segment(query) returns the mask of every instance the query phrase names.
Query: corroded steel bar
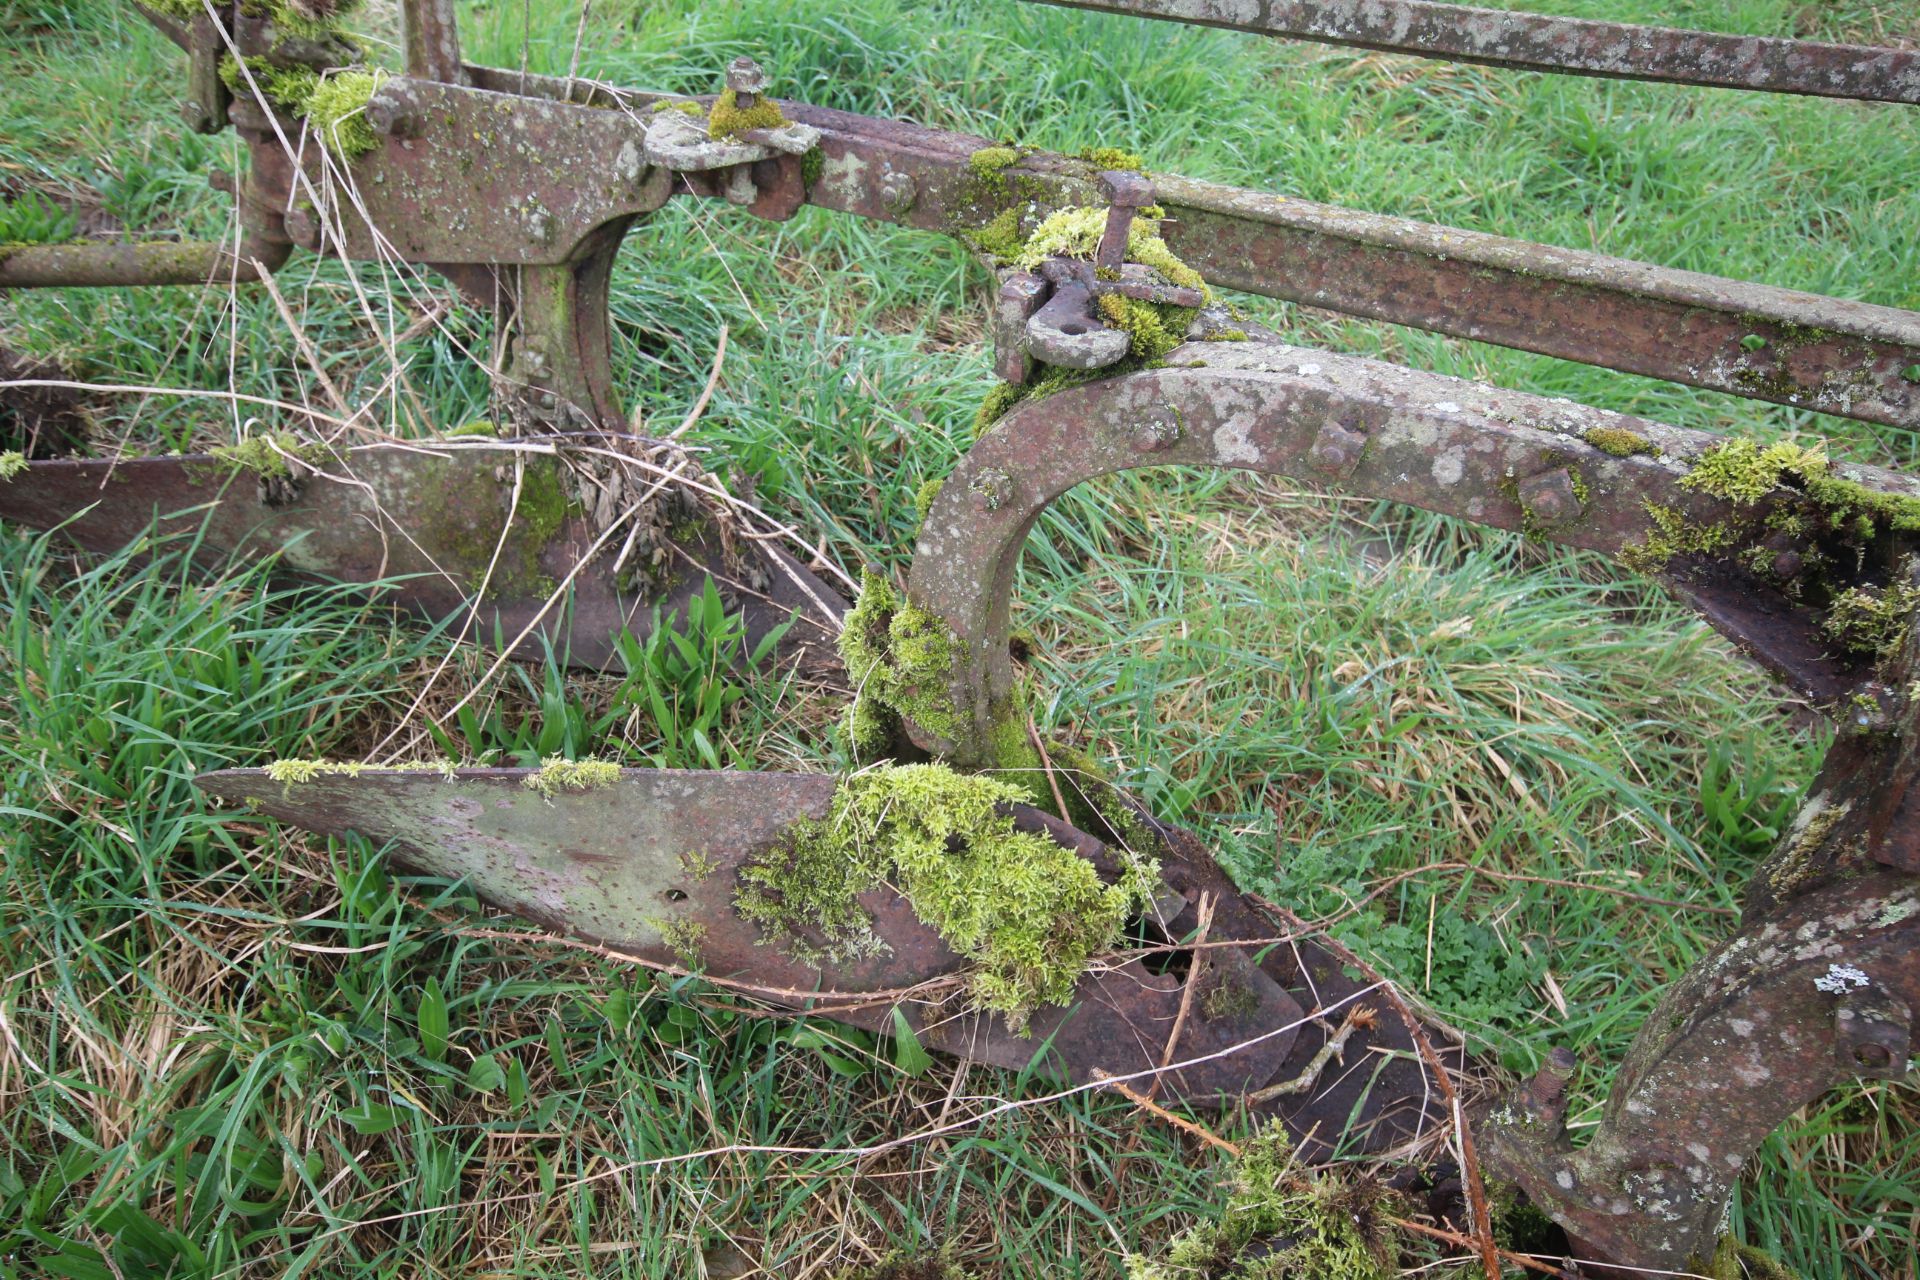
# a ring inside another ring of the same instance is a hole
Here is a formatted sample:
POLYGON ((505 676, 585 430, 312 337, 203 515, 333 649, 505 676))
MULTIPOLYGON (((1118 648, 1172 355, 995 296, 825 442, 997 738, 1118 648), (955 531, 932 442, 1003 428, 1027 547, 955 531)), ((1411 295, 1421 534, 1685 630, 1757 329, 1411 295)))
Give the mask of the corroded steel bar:
MULTIPOLYGON (((1860 1077, 1897 1081, 1910 1073, 1914 1014, 1920 1005, 1920 878, 1871 852, 1882 811, 1911 791, 1911 755, 1920 744, 1920 703, 1908 698, 1892 724, 1837 737, 1799 815, 1749 883, 1739 930, 1675 982, 1648 1017, 1614 1079, 1599 1125, 1575 1148, 1565 1128, 1564 1084, 1574 1065, 1568 1054, 1551 1071, 1560 1082, 1538 1081, 1511 1103, 1494 1109, 1482 1126, 1484 1158, 1568 1230, 1580 1253, 1643 1269, 1680 1269, 1711 1255, 1729 1194, 1749 1157, 1772 1130, 1829 1090, 1860 1077)), ((1920 636, 1911 636, 1888 681, 1904 689, 1920 666, 1920 636)), ((1913 840, 1910 813, 1900 839, 1913 840)))
MULTIPOLYGON (((976 767, 992 761, 992 733, 1012 705, 1014 678, 1008 651, 1009 611, 1015 568, 1027 535, 1047 505, 1074 485, 1109 472, 1170 464, 1220 466, 1315 478, 1347 492, 1416 506, 1582 548, 1615 553, 1660 537, 1660 518, 1698 528, 1723 527, 1739 514, 1731 502, 1682 485, 1690 463, 1724 438, 1373 361, 1275 343, 1193 343, 1170 354, 1166 367, 1088 384, 1019 405, 977 441, 944 483, 923 525, 908 587, 912 601, 947 621, 961 650, 950 692, 961 719, 953 739, 909 725, 918 745, 976 767), (1625 458, 1587 441, 1617 439, 1625 431, 1637 450, 1625 458)), ((1710 617, 1798 688, 1828 702, 1864 676, 1828 654, 1809 615, 1785 607, 1710 617)), ((1843 467, 1842 476, 1879 493, 1920 498, 1920 481, 1873 468, 1843 467)), ((1761 522, 1773 511, 1773 499, 1763 499, 1745 512, 1761 522)))
MULTIPOLYGON (((1038 1010, 1027 1037, 1011 1032, 1000 1017, 967 1012, 956 979, 967 965, 895 890, 875 890, 863 899, 884 950, 838 963, 806 963, 763 941, 760 927, 734 909, 741 867, 787 840, 797 822, 826 816, 838 784, 835 776, 630 768, 590 789, 546 795, 527 787, 528 769, 463 769, 453 772, 368 769, 282 784, 256 769, 201 774, 195 784, 212 795, 319 833, 358 833, 382 845, 396 841, 399 860, 428 874, 466 881, 484 900, 513 913, 660 964, 694 964, 716 979, 744 981, 781 1004, 808 1004, 828 1018, 892 1034, 896 1008, 928 1048, 1019 1071, 1041 1060, 1077 1081, 1157 1067, 1177 1025, 1176 1061, 1206 1059, 1166 1077, 1174 1095, 1199 1104, 1234 1098, 1272 1078, 1288 1059, 1306 1017, 1298 1003, 1246 955, 1222 950, 1254 999, 1246 1010, 1178 1021, 1185 983, 1179 974, 1152 972, 1137 958, 1089 972, 1077 985, 1071 1006, 1038 1010)), ((1235 906, 1218 917, 1212 939, 1258 938, 1272 932, 1195 845, 1169 845, 1166 932, 1187 933, 1200 891, 1235 906)), ((1025 806, 1015 806, 1015 822, 1067 845, 1111 876, 1119 866, 1101 842, 1025 806)), ((1269 966, 1285 978, 1287 961, 1269 966)))
POLYGON ((405 65, 408 75, 453 84, 466 83, 466 75, 461 58, 454 0, 403 0, 402 17, 405 65))
POLYGON ((1920 105, 1920 55, 1903 50, 1668 28, 1477 8, 1415 0, 1042 0, 1056 5, 1184 22, 1295 39, 1526 70, 1920 105))
POLYGON ((1168 243, 1215 283, 1315 306, 1729 393, 1889 425, 1920 426, 1920 317, 1917 313, 1252 192, 1174 177, 1155 179, 1173 221, 1164 228, 1168 243))
MULTIPOLYGON (((837 664, 834 621, 822 615, 844 608, 833 591, 768 543, 756 541, 730 556, 715 528, 672 506, 672 491, 634 518, 673 526, 618 576, 612 562, 626 534, 590 557, 601 532, 571 494, 564 440, 511 446, 480 439, 351 449, 306 463, 284 459, 285 474, 264 480, 214 456, 35 462, 0 488, 0 521, 62 530, 62 536, 87 549, 108 553, 155 536, 192 535, 195 555, 209 563, 274 557, 294 576, 350 583, 395 582, 386 598, 433 622, 477 611, 476 638, 511 644, 526 632, 512 653, 537 660, 550 650, 577 667, 618 669, 624 664, 614 639, 624 627, 644 637, 654 610, 684 616, 709 573, 740 600, 751 645, 779 624, 798 619, 782 641, 782 658, 803 661, 815 675, 837 664), (568 596, 549 607, 549 599, 570 576, 568 596)), ((603 439, 577 442, 607 448, 603 439)))
POLYGON ((135 243, 77 242, 0 248, 0 287, 110 287, 224 284, 235 281, 255 281, 260 277, 253 261, 235 256, 227 245, 217 242, 155 242, 135 243))
MULTIPOLYGON (((1164 175, 1155 175, 1168 243, 1210 281, 1226 287, 1724 392, 1893 426, 1920 427, 1920 314, 1164 175)), ((822 174, 806 188, 807 202, 868 218, 951 234, 980 227, 1007 205, 1044 209, 1106 203, 1090 164, 1039 152, 985 180, 969 163, 986 139, 784 101, 787 117, 821 130, 822 174)), ((502 260, 554 260, 589 226, 648 206, 643 196, 604 193, 612 184, 581 184, 553 206, 560 233, 492 246, 502 260)), ((465 164, 450 137, 443 160, 436 149, 388 147, 393 163, 431 179, 439 167, 465 164)), ((623 120, 637 143, 643 127, 620 113, 591 111, 603 120, 568 127, 563 137, 613 135, 623 120)), ((657 97, 575 84, 572 101, 644 107, 657 97)), ((475 85, 500 94, 521 88, 517 74, 470 66, 475 85)), ((563 112, 564 80, 529 76, 525 88, 563 112)), ((361 187, 399 210, 408 198, 405 187, 361 187)), ((417 230, 446 255, 444 220, 417 230)), ((415 230, 411 220, 387 231, 396 241, 415 230)), ((453 185, 432 179, 436 199, 453 185)), ((599 153, 617 157, 620 147, 608 141, 599 153)), ((499 102, 483 95, 471 111, 499 102)), ((476 207, 476 220, 498 216, 476 207)))

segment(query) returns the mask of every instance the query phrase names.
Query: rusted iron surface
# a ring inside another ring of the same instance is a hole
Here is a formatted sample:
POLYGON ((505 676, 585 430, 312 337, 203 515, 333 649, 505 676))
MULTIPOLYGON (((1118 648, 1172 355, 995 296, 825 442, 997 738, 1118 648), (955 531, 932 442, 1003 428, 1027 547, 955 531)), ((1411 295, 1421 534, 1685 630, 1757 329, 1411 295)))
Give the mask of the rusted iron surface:
MULTIPOLYGON (((1735 394, 1891 425, 1920 425, 1920 385, 1906 375, 1920 364, 1920 317, 1905 312, 1163 176, 1158 180, 1172 246, 1215 284, 1735 394)), ((563 263, 596 230, 660 207, 669 177, 646 159, 647 116, 660 97, 560 78, 467 66, 388 83, 368 117, 389 130, 385 147, 354 166, 372 223, 408 260, 448 264, 563 263), (467 97, 458 80, 485 91, 467 97)), ((782 101, 788 119, 820 132, 821 175, 808 185, 794 156, 676 180, 682 192, 737 200, 765 217, 789 217, 801 202, 950 234, 979 227, 1010 203, 1043 209, 1103 202, 1091 165, 1036 152, 986 185, 968 162, 989 140, 782 101)), ((377 246, 359 214, 314 216, 297 210, 311 249, 344 247, 351 257, 374 257, 377 246)), ((440 36, 422 35, 415 45, 439 67, 449 50, 440 36)), ((421 31, 439 31, 437 1, 418 8, 421 31)), ((278 143, 262 138, 252 148, 257 161, 278 143)))
MULTIPOLYGON (((196 783, 210 794, 323 834, 355 832, 377 843, 398 841, 397 856, 416 870, 465 881, 491 905, 656 963, 694 963, 715 979, 744 981, 790 1005, 805 1003, 837 1021, 890 1032, 892 1009, 899 1006, 927 1048, 1013 1069, 1026 1068, 1044 1049, 1068 1077, 1085 1082, 1097 1069, 1122 1075, 1159 1066, 1178 1015, 1183 986, 1179 976, 1152 972, 1137 959, 1092 972, 1082 980, 1071 1007, 1037 1013, 1029 1037, 1013 1035, 1000 1020, 966 1013, 953 982, 965 965, 892 889, 876 889, 863 899, 887 952, 822 969, 763 945, 758 925, 740 918, 733 905, 740 865, 775 846, 800 819, 825 817, 837 784, 830 775, 625 769, 613 785, 546 797, 524 786, 530 770, 459 770, 451 780, 434 771, 368 771, 284 785, 253 769, 204 774, 196 783)), ((1236 971, 1255 999, 1251 1008, 1222 1018, 1189 1017, 1174 1061, 1204 1060, 1166 1077, 1172 1095, 1213 1104, 1266 1081, 1285 1063, 1303 1011, 1274 980, 1245 965, 1236 971)), ((1022 809, 1022 824, 1080 847, 1100 865, 1104 846, 1034 811, 1022 809)), ((1218 872, 1195 871, 1201 883, 1217 888, 1218 872)))
MULTIPOLYGON (((980 439, 944 483, 928 514, 912 562, 910 596, 950 624, 967 658, 955 671, 953 702, 968 713, 960 741, 917 730, 918 745, 976 766, 989 760, 988 734, 1011 704, 1013 675, 1008 654, 1009 604, 1015 566, 1028 532, 1048 504, 1071 487, 1106 472, 1174 464, 1232 467, 1321 480, 1347 492, 1416 506, 1582 548, 1614 554, 1659 534, 1651 504, 1703 528, 1735 515, 1733 503, 1681 484, 1690 463, 1721 441, 1720 437, 1373 361, 1266 342, 1190 344, 1171 353, 1164 367, 1077 387, 1019 405, 980 439), (1619 458, 1585 440, 1594 430, 1631 431, 1649 451, 1619 458)), ((1773 665, 1809 694, 1853 687, 1866 673, 1813 648, 1814 626, 1804 610, 1767 616, 1729 604, 1708 617, 1740 616, 1735 636, 1768 652, 1773 665)), ((1881 493, 1920 497, 1920 481, 1878 469, 1850 467, 1843 474, 1881 493)))
POLYGON ((1047 3, 1340 45, 1526 70, 1909 104, 1920 103, 1920 56, 1904 50, 1668 28, 1405 0, 1042 0, 1047 3))
POLYGON ((405 0, 402 6, 403 42, 406 68, 409 75, 455 84, 464 80, 454 0, 405 0))
POLYGON ((748 541, 734 558, 709 524, 675 518, 673 531, 620 574, 612 567, 627 530, 611 537, 569 496, 567 462, 549 446, 504 448, 477 442, 355 448, 310 467, 287 458, 289 477, 268 483, 211 456, 36 463, 0 488, 0 519, 34 528, 63 527, 63 536, 88 549, 111 552, 156 534, 194 533, 196 559, 208 565, 274 555, 291 574, 354 584, 399 578, 388 597, 434 622, 473 610, 472 638, 485 643, 503 635, 519 657, 538 658, 552 650, 579 668, 617 667, 614 639, 623 628, 644 637, 654 608, 682 615, 710 574, 746 618, 750 646, 781 622, 796 619, 782 643, 783 655, 822 672, 836 668, 834 612, 845 608, 839 597, 800 565, 762 541, 748 541), (572 575, 567 595, 549 600, 572 575))
MULTIPOLYGON (((820 969, 762 944, 759 929, 734 911, 738 868, 783 841, 793 823, 827 814, 837 784, 832 776, 627 769, 609 786, 545 797, 525 785, 531 770, 368 770, 282 784, 259 770, 220 770, 195 780, 208 794, 314 832, 394 843, 394 856, 412 869, 465 882, 494 907, 657 964, 696 965, 711 979, 739 983, 770 1001, 890 1035, 897 1006, 925 1048, 1015 1070, 1035 1064, 1077 1083, 1177 1066, 1162 1076, 1161 1097, 1197 1105, 1227 1105, 1267 1081, 1293 1078, 1324 1042, 1328 1028, 1309 1020, 1301 1002, 1345 1008, 1365 998, 1364 986, 1309 940, 1260 948, 1260 961, 1233 942, 1265 944, 1276 937, 1276 925, 1236 891, 1191 832, 1157 823, 1165 881, 1150 932, 1177 943, 1193 934, 1203 897, 1212 913, 1208 947, 1103 962, 1081 981, 1070 1006, 1036 1013, 1029 1037, 1010 1034, 1000 1020, 967 1012, 955 980, 966 966, 891 888, 877 889, 861 899, 889 948, 881 955, 820 969), (1188 983, 1208 991, 1231 984, 1235 1000, 1191 1000, 1185 1023, 1178 1015, 1188 983)), ((1444 1120, 1426 1107, 1418 1063, 1397 1020, 1381 1019, 1350 1042, 1348 1060, 1364 1068, 1327 1073, 1318 1089, 1262 1107, 1290 1124, 1311 1156, 1396 1147, 1444 1120)), ((1120 868, 1100 841, 1038 810, 1014 805, 1016 826, 1055 839, 1113 877, 1120 868)))
POLYGON ((661 208, 671 193, 672 175, 644 159, 645 122, 617 112, 582 108, 398 76, 384 83, 369 104, 369 123, 388 126, 379 151, 356 162, 356 206, 336 214, 348 257, 369 258, 385 253, 414 263, 557 264, 572 262, 599 228, 661 208))
POLYGON ((0 247, 0 288, 33 287, 117 287, 224 284, 255 281, 259 275, 253 260, 238 257, 226 243, 157 241, 140 243, 75 241, 66 243, 0 247))
POLYGON ((1164 228, 1168 243, 1214 283, 1310 305, 1767 401, 1891 425, 1920 426, 1920 385, 1906 375, 1920 355, 1920 314, 1511 239, 1165 176, 1156 181, 1173 221, 1164 228))
MULTIPOLYGON (((1582 1255, 1636 1268, 1680 1269, 1711 1255, 1731 1190, 1746 1162, 1769 1133, 1821 1094, 1854 1078, 1900 1079, 1908 1074, 1913 1050, 1912 1023, 1920 998, 1920 877, 1886 864, 1885 846, 1914 841, 1911 810, 1883 831, 1889 808, 1905 809, 1920 732, 1920 705, 1910 700, 1888 726, 1843 728, 1796 821, 1750 882, 1738 931, 1666 990, 1618 1072, 1599 1125, 1576 1150, 1568 1139, 1549 1081, 1537 1081, 1512 1104, 1495 1109, 1482 1128, 1482 1153, 1568 1230, 1582 1255)), ((1901 684, 1920 667, 1916 638, 1910 637, 1905 660, 1890 678, 1901 684)), ((1564 1078, 1571 1065, 1563 1058, 1548 1074, 1564 1078)))
MULTIPOLYGON (((1216 285, 1759 399, 1890 425, 1920 426, 1920 386, 1907 373, 1920 365, 1920 314, 1163 175, 1155 176, 1169 245, 1216 285)), ((504 159, 499 180, 467 195, 456 180, 466 154, 424 155, 394 143, 361 163, 361 188, 382 187, 376 224, 401 238, 432 235, 439 261, 554 261, 583 229, 655 208, 651 191, 630 190, 617 157, 644 156, 647 111, 660 96, 469 66, 478 96, 436 87, 434 100, 464 101, 463 116, 499 137, 514 110, 530 106, 555 122, 525 133, 536 142, 549 127, 571 137, 567 152, 609 177, 538 197, 555 216, 554 244, 542 249, 531 235, 504 159), (435 230, 412 227, 411 201, 425 198, 454 212, 435 230), (468 216, 495 225, 500 242, 455 231, 468 216), (408 195, 408 174, 417 174, 429 195, 408 195)), ((969 159, 991 140, 783 101, 788 118, 820 130, 821 175, 803 191, 808 204, 948 234, 981 227, 1006 203, 1046 209, 1107 203, 1092 165, 1038 152, 1001 173, 1003 188, 987 189, 969 159), (905 184, 915 191, 909 206, 898 199, 905 184)), ((530 192, 549 179, 520 174, 530 192)))

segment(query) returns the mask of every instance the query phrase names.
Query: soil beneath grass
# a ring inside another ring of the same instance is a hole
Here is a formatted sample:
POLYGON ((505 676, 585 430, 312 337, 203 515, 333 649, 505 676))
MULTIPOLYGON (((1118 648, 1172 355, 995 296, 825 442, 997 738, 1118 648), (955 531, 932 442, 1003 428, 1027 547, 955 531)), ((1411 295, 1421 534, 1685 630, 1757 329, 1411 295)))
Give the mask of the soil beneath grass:
POLYGON ((71 381, 71 373, 55 362, 31 358, 0 346, 0 452, 22 452, 31 460, 59 457, 82 450, 90 435, 91 423, 83 393, 72 388, 4 385, 24 381, 71 381))

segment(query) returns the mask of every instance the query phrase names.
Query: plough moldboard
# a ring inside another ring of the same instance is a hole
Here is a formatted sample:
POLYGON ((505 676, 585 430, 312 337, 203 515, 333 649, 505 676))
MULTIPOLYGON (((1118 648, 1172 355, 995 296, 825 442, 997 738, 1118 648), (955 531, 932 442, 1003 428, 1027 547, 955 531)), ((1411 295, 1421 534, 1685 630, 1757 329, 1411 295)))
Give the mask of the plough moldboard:
MULTIPOLYGON (((167 2, 143 10, 189 57, 188 125, 237 131, 250 150, 235 244, 48 245, 0 253, 0 287, 246 284, 279 270, 296 250, 433 267, 495 316, 502 435, 334 450, 275 435, 247 471, 213 457, 36 461, 0 489, 0 516, 109 550, 176 522, 221 556, 276 554, 287 573, 352 582, 404 575, 403 603, 523 655, 553 641, 585 668, 616 663, 611 637, 714 577, 785 658, 855 685, 855 737, 870 754, 1005 770, 1030 749, 1009 644, 1009 601, 1025 536, 1055 497, 1103 473, 1176 464, 1270 472, 1617 556, 1660 580, 1840 728, 1804 811, 1748 889, 1738 929, 1670 988, 1619 1071, 1602 1121, 1576 1149, 1564 1131, 1564 1059, 1472 1124, 1479 1158, 1565 1227, 1577 1256, 1625 1267, 1677 1270, 1711 1254, 1734 1181, 1759 1142, 1795 1110, 1845 1079, 1907 1073, 1920 980, 1920 641, 1909 623, 1920 592, 1920 480, 1790 446, 1767 447, 1285 342, 1235 320, 1208 288, 1230 288, 1874 423, 1920 428, 1920 315, 1291 200, 768 97, 767 75, 746 59, 715 71, 717 97, 685 98, 465 64, 448 0, 405 0, 405 74, 369 80, 363 101, 305 134, 285 73, 339 73, 355 52, 264 5, 167 2), (770 541, 785 531, 706 477, 683 449, 627 433, 610 373, 608 281, 625 232, 673 199, 721 199, 775 221, 811 206, 966 238, 1000 271, 991 325, 1002 410, 931 499, 903 600, 846 614, 843 597, 770 541)), ((1403 1051, 1311 1091, 1287 1088, 1315 1059, 1362 988, 1317 942, 1296 938, 1228 883, 1199 843, 1093 779, 1061 818, 1010 802, 1012 828, 1073 853, 1113 883, 1151 852, 1160 876, 1142 898, 1143 955, 1089 967, 1066 1002, 1035 1011, 1029 1039, 968 998, 965 958, 898 893, 880 886, 860 899, 886 949, 825 959, 772 948, 737 906, 743 870, 777 855, 853 784, 827 776, 632 770, 542 795, 522 770, 338 770, 210 773, 203 788, 307 829, 389 841, 419 869, 465 879, 497 906, 661 964, 685 964, 852 1024, 891 1031, 898 1009, 930 1048, 1019 1067, 1043 1044, 1067 1078, 1163 1074, 1160 1096, 1201 1106, 1251 1097, 1314 1142, 1396 1146, 1438 1117, 1404 1027, 1377 1017, 1353 1043, 1403 1051)), ((1401 0, 1255 4, 1223 0, 1072 0, 1081 8, 1537 70, 1920 105, 1920 57, 1897 51, 1659 30, 1401 0)), ((325 435, 320 414, 287 427, 325 435)))

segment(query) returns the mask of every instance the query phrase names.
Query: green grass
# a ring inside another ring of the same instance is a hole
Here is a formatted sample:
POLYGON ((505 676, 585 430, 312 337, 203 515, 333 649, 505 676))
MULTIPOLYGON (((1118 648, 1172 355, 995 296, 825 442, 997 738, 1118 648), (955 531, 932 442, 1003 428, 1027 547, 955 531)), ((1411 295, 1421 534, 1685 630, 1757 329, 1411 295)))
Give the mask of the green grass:
MULTIPOLYGON (((648 657, 665 723, 640 680, 568 678, 550 663, 511 666, 489 681, 471 653, 429 685, 447 644, 340 595, 278 592, 252 569, 189 581, 174 559, 77 563, 40 538, 0 535, 0 825, 8 889, 0 916, 0 1257, 75 1276, 148 1275, 684 1275, 724 1240, 788 1272, 821 1275, 904 1248, 946 1245, 984 1276, 1114 1276, 1121 1250, 1162 1240, 1215 1198, 1219 1161, 1102 1098, 1021 1110, 871 1159, 742 1150, 863 1146, 1023 1094, 1023 1080, 987 1071, 909 1073, 885 1044, 823 1025, 770 1020, 693 982, 663 980, 547 940, 475 936, 480 910, 457 888, 390 872, 377 851, 209 814, 185 784, 198 768, 382 749, 530 763, 546 753, 831 768, 830 707, 770 682, 737 693, 684 653, 648 657), (437 739, 421 723, 478 690, 437 739)), ((1342 923, 1341 935, 1515 1069, 1566 1043, 1583 1059, 1574 1122, 1586 1125, 1655 991, 1722 934, 1740 884, 1812 772, 1821 747, 1701 625, 1605 564, 1434 519, 1237 476, 1154 474, 1090 484, 1049 513, 1027 551, 1016 622, 1034 633, 1039 721, 1083 739, 1163 814, 1199 829, 1242 883, 1315 917, 1340 911, 1380 877, 1439 861, 1342 923), (1500 879, 1502 871, 1582 882, 1585 891, 1500 879), (1689 903, 1662 909, 1610 889, 1689 903)), ((1452 67, 1014 4, 598 0, 582 72, 649 89, 711 90, 732 55, 760 58, 784 95, 1066 150, 1123 145, 1154 168, 1892 305, 1920 306, 1920 113, 1452 67)), ((677 425, 703 385, 723 325, 731 349, 697 439, 846 568, 905 569, 918 485, 958 457, 989 375, 980 336, 987 277, 947 240, 810 212, 773 226, 716 203, 676 202, 632 235, 615 285, 616 368, 624 401, 657 430, 677 425)), ((0 194, 47 223, 37 195, 138 231, 220 234, 229 212, 204 175, 240 164, 232 139, 185 135, 172 112, 185 67, 129 10, 100 2, 0 1, 0 194)), ((1908 1085, 1841 1090, 1770 1140, 1735 1206, 1742 1232, 1821 1280, 1909 1276, 1920 1212, 1920 1099, 1908 1085)), ((320 387, 261 291, 36 292, 0 298, 0 344, 66 359, 94 382, 205 388, 319 403, 320 387)), ((335 383, 387 430, 485 415, 487 324, 436 282, 296 258, 279 283, 335 383), (408 393, 390 397, 386 327, 400 333, 408 393)), ((1719 431, 1822 433, 1850 458, 1912 465, 1913 436, 1253 299, 1252 313, 1301 339, 1719 431)), ((1539 8, 1757 32, 1914 38, 1904 5, 1584 0, 1539 8)), ((563 73, 575 42, 572 1, 464 5, 469 55, 563 73)), ((219 401, 98 397, 98 431, 155 449, 232 442, 242 425, 219 401)))

